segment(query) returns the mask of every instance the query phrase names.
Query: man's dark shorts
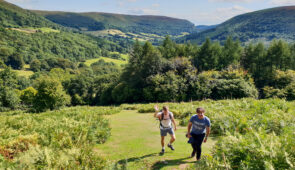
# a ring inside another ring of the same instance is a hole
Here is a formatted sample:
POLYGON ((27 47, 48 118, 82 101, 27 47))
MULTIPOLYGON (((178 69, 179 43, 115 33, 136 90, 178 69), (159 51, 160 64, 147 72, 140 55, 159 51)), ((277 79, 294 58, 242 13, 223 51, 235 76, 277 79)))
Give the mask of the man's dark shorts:
POLYGON ((161 136, 166 136, 168 132, 170 135, 174 135, 174 131, 173 128, 168 128, 166 129, 160 129, 160 132, 161 136))

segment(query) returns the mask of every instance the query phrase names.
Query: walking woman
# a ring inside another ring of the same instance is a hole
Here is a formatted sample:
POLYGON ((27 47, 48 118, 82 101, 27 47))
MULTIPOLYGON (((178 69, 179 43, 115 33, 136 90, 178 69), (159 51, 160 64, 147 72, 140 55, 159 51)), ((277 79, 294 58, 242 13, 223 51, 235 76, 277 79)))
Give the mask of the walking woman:
POLYGON ((197 108, 196 110, 197 114, 193 115, 190 119, 188 126, 188 128, 187 137, 190 138, 189 142, 191 143, 193 150, 192 154, 191 152, 191 157, 193 157, 196 155, 197 162, 198 161, 199 161, 201 157, 201 146, 204 141, 205 144, 210 133, 210 125, 211 127, 210 119, 204 115, 205 111, 203 108, 197 108))

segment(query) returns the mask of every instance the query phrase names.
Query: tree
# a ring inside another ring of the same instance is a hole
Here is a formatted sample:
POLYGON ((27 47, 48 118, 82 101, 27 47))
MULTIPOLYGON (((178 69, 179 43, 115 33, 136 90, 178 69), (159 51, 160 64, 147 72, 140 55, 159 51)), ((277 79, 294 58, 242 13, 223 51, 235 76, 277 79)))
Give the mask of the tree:
POLYGON ((57 109, 70 103, 70 98, 65 92, 60 82, 55 80, 48 77, 43 77, 38 80, 35 86, 36 86, 36 90, 38 91, 35 98, 34 99, 33 104, 34 108, 37 112, 41 112, 46 110, 48 109, 52 110, 57 109))
POLYGON ((242 52, 242 48, 238 40, 237 41, 233 41, 232 36, 228 37, 226 41, 222 50, 222 57, 219 63, 219 68, 220 70, 226 68, 230 65, 234 64, 234 65, 239 63, 242 52))
POLYGON ((268 81, 266 78, 268 73, 266 68, 269 65, 265 64, 266 51, 265 53, 264 45, 261 43, 256 44, 258 45, 253 45, 251 44, 245 47, 244 54, 241 60, 241 63, 244 68, 245 69, 251 73, 252 77, 253 77, 257 87, 260 88, 262 88, 268 81))
POLYGON ((292 67, 291 57, 291 53, 289 47, 287 43, 281 40, 278 41, 274 40, 271 44, 267 52, 267 63, 269 64, 270 70, 273 73, 275 69, 277 69, 285 71, 288 69, 290 69, 292 67))
POLYGON ((18 107, 20 102, 20 99, 18 94, 17 93, 16 89, 14 89, 10 87, 4 86, 0 86, 0 107, 6 107, 12 109, 14 109, 18 107))
POLYGON ((177 56, 176 49, 176 43, 172 41, 169 35, 164 39, 164 40, 162 45, 160 47, 160 49, 159 47, 161 53, 163 57, 169 59, 169 58, 173 58, 177 56))
POLYGON ((41 70, 41 64, 40 60, 37 59, 33 60, 30 64, 30 69, 35 72, 37 72, 41 70))
POLYGON ((93 99, 93 94, 94 96, 95 92, 93 92, 93 77, 88 76, 83 74, 81 74, 72 79, 66 83, 65 84, 65 89, 67 89, 67 93, 71 96, 72 96, 72 104, 75 105, 91 104, 93 99), (80 97, 81 99, 81 100, 79 99, 80 97), (82 102, 77 102, 80 101, 82 102), (80 100, 77 100, 78 99, 80 100))
POLYGON ((145 101, 153 102, 158 101, 158 102, 175 101, 182 101, 186 100, 186 87, 184 79, 181 76, 175 75, 173 71, 171 71, 164 74, 165 75, 159 74, 150 76, 148 79, 148 86, 145 88, 143 90, 145 101))
POLYGON ((195 65, 199 72, 215 69, 217 68, 219 61, 219 59, 222 53, 220 45, 217 43, 212 44, 210 40, 210 39, 207 38, 206 40, 200 48, 200 49, 195 57, 194 55, 193 61, 194 65, 195 65))
POLYGON ((25 65, 22 55, 18 54, 20 53, 16 53, 8 57, 8 60, 5 64, 12 67, 13 69, 17 69, 19 70, 23 69, 24 65, 25 65))

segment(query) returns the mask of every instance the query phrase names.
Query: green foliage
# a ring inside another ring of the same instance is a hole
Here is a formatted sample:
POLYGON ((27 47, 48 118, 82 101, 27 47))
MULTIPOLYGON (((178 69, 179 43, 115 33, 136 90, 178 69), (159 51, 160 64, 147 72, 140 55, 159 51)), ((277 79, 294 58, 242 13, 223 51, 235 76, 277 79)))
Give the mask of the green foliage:
POLYGON ((53 110, 53 109, 57 109, 63 106, 64 106, 70 102, 70 98, 64 91, 62 86, 60 82, 49 78, 50 77, 45 77, 38 80, 35 86, 36 86, 36 90, 38 91, 35 98, 34 97, 33 105, 34 109, 38 112, 44 111, 48 109, 53 110))
POLYGON ((1 130, 0 145, 0 164, 1 168, 32 169, 84 169, 101 169, 106 166, 106 160, 93 151, 95 144, 103 143, 110 137, 110 129, 108 121, 101 116, 120 112, 120 108, 108 107, 76 107, 74 108, 68 108, 61 110, 48 112, 37 114, 27 114, 20 112, 10 112, 2 113, 0 117, 1 130))
POLYGON ((38 91, 32 87, 29 87, 21 91, 21 93, 20 98, 23 103, 27 105, 32 105, 34 101, 36 94, 37 96, 38 91))
POLYGON ((291 70, 284 71, 276 70, 274 74, 275 74, 273 79, 271 81, 270 86, 265 86, 263 89, 263 93, 265 98, 273 98, 271 97, 285 98, 289 100, 294 100, 295 93, 294 89, 295 81, 295 71, 291 70))
POLYGON ((40 60, 37 59, 33 60, 30 64, 30 69, 35 72, 37 72, 41 70, 41 64, 40 60))
POLYGON ((159 48, 159 49, 161 53, 164 58, 169 58, 167 59, 177 57, 176 54, 177 56, 176 49, 176 43, 171 40, 170 36, 166 36, 166 37, 163 42, 163 43, 159 48))
POLYGON ((0 22, 2 26, 7 27, 16 27, 20 26, 35 27, 49 27, 47 26, 54 27, 58 27, 57 24, 50 22, 44 18, 33 13, 29 11, 18 7, 5 1, 0 1, 0 22))
POLYGON ((10 67, 7 67, 3 69, 5 70, 0 71, 0 110, 5 110, 5 108, 14 109, 16 109, 17 108, 19 103, 20 103, 19 94, 18 96, 17 88, 19 87, 18 82, 18 78, 15 72, 12 71, 10 67))
POLYGON ((210 40, 211 39, 206 39, 206 40, 200 48, 200 49, 197 54, 193 58, 193 62, 199 72, 216 69, 221 66, 217 65, 222 63, 218 63, 221 62, 222 51, 221 46, 217 43, 212 44, 210 40))
POLYGON ((146 101, 157 101, 161 102, 170 101, 182 101, 186 99, 186 95, 185 93, 187 89, 183 78, 179 76, 174 74, 174 72, 168 72, 163 75, 158 74, 147 78, 148 85, 149 86, 143 89, 144 96, 146 101))
POLYGON ((293 155, 294 150, 290 150, 284 146, 292 145, 290 139, 294 139, 294 135, 290 133, 284 134, 287 135, 283 137, 272 134, 266 134, 262 132, 257 133, 251 133, 244 135, 239 135, 229 136, 222 138, 217 144, 214 150, 214 158, 220 160, 219 165, 222 165, 222 158, 224 157, 227 165, 232 169, 239 167, 243 167, 246 169, 286 169, 293 168, 294 159, 293 155), (291 138, 287 140, 284 138, 291 138))
POLYGON ((8 87, 2 87, 4 86, 0 87, 0 108, 1 110, 3 106, 5 108, 15 109, 17 108, 20 102, 20 100, 19 95, 18 95, 16 90, 8 87))
POLYGON ((116 73, 120 72, 120 70, 119 66, 118 66, 111 62, 106 62, 102 59, 101 59, 96 62, 91 64, 91 68, 92 68, 94 74, 97 75, 101 75, 105 74, 116 73))
POLYGON ((242 47, 240 45, 239 41, 235 41, 235 43, 230 35, 225 42, 222 51, 222 56, 221 58, 218 66, 220 69, 228 67, 230 65, 235 65, 239 63, 242 52, 242 47))

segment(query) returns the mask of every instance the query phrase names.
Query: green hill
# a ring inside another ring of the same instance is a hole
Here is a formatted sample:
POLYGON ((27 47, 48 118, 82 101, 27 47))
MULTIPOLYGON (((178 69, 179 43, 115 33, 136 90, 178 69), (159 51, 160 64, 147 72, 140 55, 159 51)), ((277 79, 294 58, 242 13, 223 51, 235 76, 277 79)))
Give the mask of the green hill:
POLYGON ((158 16, 142 15, 143 16, 130 15, 103 13, 96 12, 84 13, 60 12, 39 11, 32 11, 38 14, 42 15, 46 18, 56 23, 63 25, 63 26, 75 28, 82 31, 96 31, 108 29, 116 29, 122 31, 126 33, 129 32, 138 34, 143 33, 154 34, 162 36, 168 35, 180 35, 184 32, 192 33, 195 29, 194 24, 186 20, 162 16, 158 16))
POLYGON ((3 27, 58 27, 58 25, 51 22, 43 17, 40 16, 27 10, 21 8, 17 6, 2 0, 0 0, 0 25, 3 27))
POLYGON ((225 40, 227 36, 232 36, 233 38, 238 39, 242 42, 259 41, 263 41, 265 42, 270 41, 273 39, 284 39, 287 41, 295 41, 295 6, 288 6, 286 7, 280 7, 262 10, 254 12, 243 14, 235 17, 217 26, 216 28, 210 29, 200 33, 194 33, 182 38, 180 41, 189 41, 197 43, 205 42, 204 41, 207 37, 213 40, 225 40))
POLYGON ((89 58, 96 58, 110 52, 107 51, 124 51, 121 46, 106 40, 95 38, 88 35, 84 35, 80 33, 76 33, 60 25, 54 23, 41 16, 2 0, 0 0, 0 61, 12 66, 11 63, 19 62, 23 61, 28 64, 35 59, 56 58, 65 58, 74 61, 82 61, 89 58))

